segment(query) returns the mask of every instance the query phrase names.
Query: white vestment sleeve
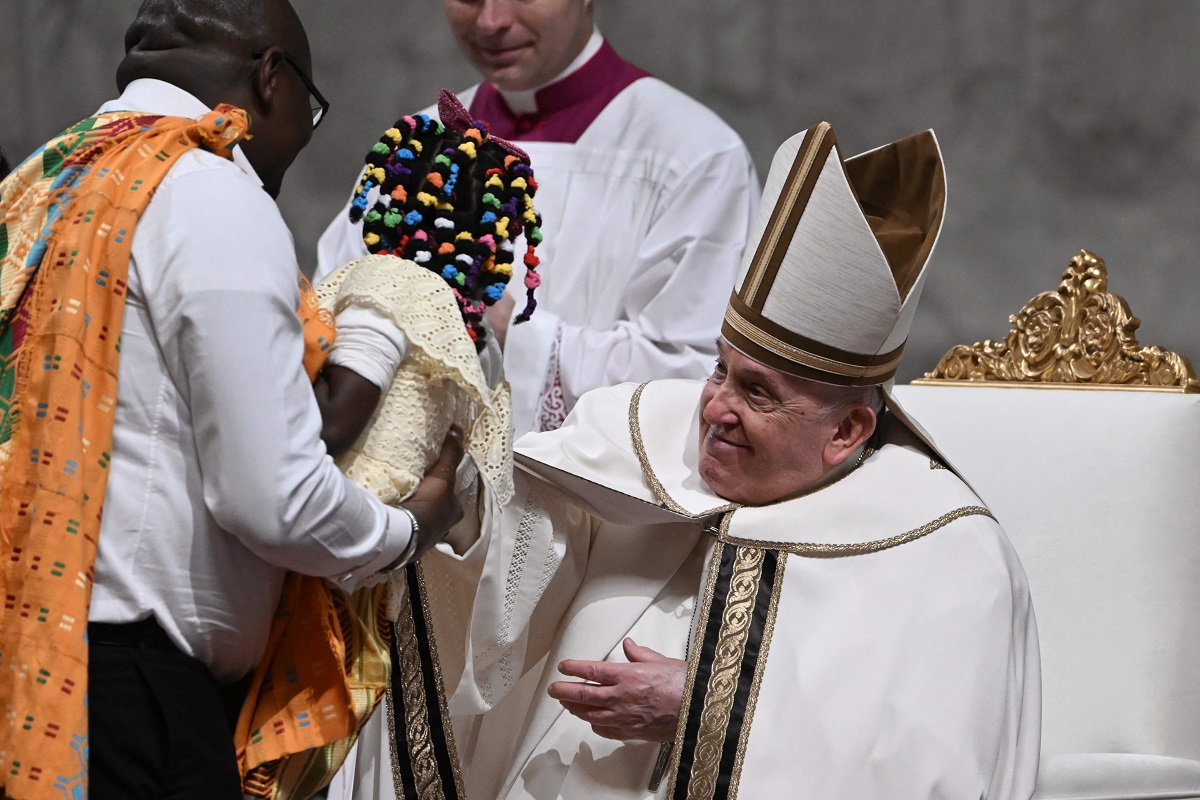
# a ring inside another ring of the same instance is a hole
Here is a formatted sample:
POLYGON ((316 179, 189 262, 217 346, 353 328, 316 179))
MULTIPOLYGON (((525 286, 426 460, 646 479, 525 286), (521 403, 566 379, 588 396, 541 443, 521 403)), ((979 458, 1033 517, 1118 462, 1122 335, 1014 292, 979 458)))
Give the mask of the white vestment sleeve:
POLYGON ((464 675, 449 705, 452 716, 480 714, 496 706, 526 672, 547 654, 584 575, 593 532, 593 519, 541 481, 517 471, 515 499, 497 516, 486 515, 481 543, 487 551, 473 607, 464 675))

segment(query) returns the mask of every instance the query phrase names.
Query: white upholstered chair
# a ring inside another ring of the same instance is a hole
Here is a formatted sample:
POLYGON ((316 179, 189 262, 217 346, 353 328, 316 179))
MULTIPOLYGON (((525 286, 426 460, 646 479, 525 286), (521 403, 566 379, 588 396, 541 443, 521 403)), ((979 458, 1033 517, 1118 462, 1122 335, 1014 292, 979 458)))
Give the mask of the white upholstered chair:
POLYGON ((972 484, 1012 537, 1029 578, 1040 634, 1043 680, 1043 739, 1037 800, 1111 800, 1200 798, 1200 392, 1188 360, 1157 348, 1141 348, 1132 334, 1138 323, 1120 297, 1107 293, 1104 263, 1085 250, 1072 261, 1058 290, 1037 296, 1014 317, 1007 339, 953 348, 926 379, 896 389, 899 401, 926 428, 953 466, 972 484))

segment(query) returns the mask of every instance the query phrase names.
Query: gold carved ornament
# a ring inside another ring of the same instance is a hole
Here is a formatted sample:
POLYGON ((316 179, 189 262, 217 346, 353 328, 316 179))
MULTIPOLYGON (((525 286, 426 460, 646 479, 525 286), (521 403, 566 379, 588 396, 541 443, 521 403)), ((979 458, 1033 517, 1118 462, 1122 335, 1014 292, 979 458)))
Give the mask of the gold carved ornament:
POLYGON ((1086 249, 1072 259, 1057 290, 1038 294, 1010 319, 1013 327, 1003 341, 988 340, 972 345, 956 345, 941 358, 935 370, 913 383, 924 384, 952 381, 993 384, 1018 382, 1026 385, 1080 388, 1130 388, 1185 392, 1200 392, 1195 370, 1186 357, 1156 346, 1140 347, 1134 332, 1141 325, 1123 298, 1107 291, 1107 271, 1104 261, 1086 249))

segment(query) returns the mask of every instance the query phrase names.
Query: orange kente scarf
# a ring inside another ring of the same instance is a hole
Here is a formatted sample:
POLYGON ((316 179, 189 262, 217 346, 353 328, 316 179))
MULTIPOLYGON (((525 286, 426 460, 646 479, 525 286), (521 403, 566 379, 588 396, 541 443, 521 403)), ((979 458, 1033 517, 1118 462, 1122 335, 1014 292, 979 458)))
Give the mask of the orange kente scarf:
POLYGON ((223 106, 197 120, 121 112, 90 117, 54 139, 0 184, 0 552, 4 556, 0 569, 0 694, 5 712, 0 724, 0 786, 10 799, 87 797, 87 624, 96 549, 111 452, 120 345, 131 245, 135 227, 159 183, 180 156, 198 146, 228 158, 249 125, 242 110, 223 106))

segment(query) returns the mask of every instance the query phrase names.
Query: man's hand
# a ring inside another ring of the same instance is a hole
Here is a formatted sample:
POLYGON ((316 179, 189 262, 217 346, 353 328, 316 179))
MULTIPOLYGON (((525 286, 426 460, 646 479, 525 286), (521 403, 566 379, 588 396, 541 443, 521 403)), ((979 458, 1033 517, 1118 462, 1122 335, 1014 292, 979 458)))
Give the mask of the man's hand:
POLYGON ((439 457, 429 468, 412 496, 402 504, 416 518, 419 529, 418 541, 413 561, 418 558, 444 538, 448 532, 463 516, 463 511, 455 492, 456 470, 464 452, 462 430, 456 425, 452 425, 446 436, 439 457))
POLYGON ((485 314, 488 323, 502 351, 505 345, 507 330, 513 315, 515 304, 514 298, 506 292, 500 299, 486 309, 485 314))
POLYGON ((675 738, 687 672, 687 662, 667 657, 649 648, 640 646, 627 637, 622 644, 629 664, 601 661, 565 660, 559 666, 559 672, 588 682, 560 681, 548 686, 548 694, 560 702, 569 713, 589 723, 596 734, 605 738, 619 740, 671 741, 675 738))

